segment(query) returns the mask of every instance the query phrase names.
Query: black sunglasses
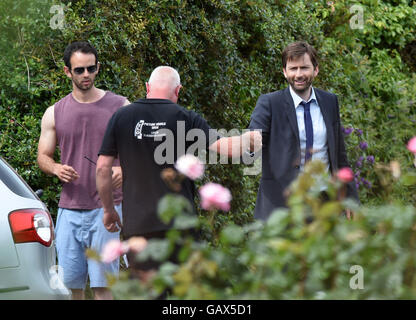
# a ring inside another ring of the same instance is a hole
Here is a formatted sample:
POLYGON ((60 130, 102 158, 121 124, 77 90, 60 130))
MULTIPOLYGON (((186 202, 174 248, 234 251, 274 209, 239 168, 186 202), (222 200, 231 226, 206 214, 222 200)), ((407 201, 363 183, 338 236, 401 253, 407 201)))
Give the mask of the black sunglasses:
POLYGON ((74 73, 78 75, 80 75, 84 73, 86 68, 89 74, 96 72, 97 68, 97 65, 91 65, 93 66, 83 67, 78 67, 73 69, 74 73))

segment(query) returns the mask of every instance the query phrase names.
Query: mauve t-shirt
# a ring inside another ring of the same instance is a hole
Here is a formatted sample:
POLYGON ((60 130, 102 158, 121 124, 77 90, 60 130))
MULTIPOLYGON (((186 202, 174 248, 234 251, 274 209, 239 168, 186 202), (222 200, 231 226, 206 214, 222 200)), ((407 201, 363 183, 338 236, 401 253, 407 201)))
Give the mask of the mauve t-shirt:
MULTIPOLYGON (((96 165, 90 161, 96 162, 98 157, 98 152, 102 142, 108 121, 112 116, 125 102, 126 98, 107 91, 103 97, 94 103, 80 103, 74 99, 71 93, 56 103, 54 109, 55 125, 58 144, 61 152, 61 163, 71 166, 77 171, 80 177, 74 181, 67 183, 63 183, 63 185, 58 206, 62 208, 84 210, 89 210, 102 207, 96 187, 96 165)), ((122 200, 121 188, 114 191, 114 203, 119 204, 122 200)), ((120 165, 116 161, 115 166, 120 165)))

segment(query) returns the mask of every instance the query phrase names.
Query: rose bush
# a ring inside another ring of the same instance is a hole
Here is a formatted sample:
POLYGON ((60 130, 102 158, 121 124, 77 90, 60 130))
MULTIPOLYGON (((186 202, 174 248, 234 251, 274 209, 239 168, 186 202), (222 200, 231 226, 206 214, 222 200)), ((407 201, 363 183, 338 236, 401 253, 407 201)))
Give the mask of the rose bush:
MULTIPOLYGON (((277 210, 264 222, 257 221, 243 226, 231 224, 222 227, 216 245, 205 241, 195 241, 178 237, 177 230, 171 230, 163 243, 157 242, 158 248, 168 248, 177 242, 182 245, 179 265, 168 262, 163 263, 157 274, 146 284, 122 274, 120 280, 116 281, 111 288, 115 297, 121 299, 152 299, 157 297, 165 290, 169 289, 168 299, 416 299, 416 253, 413 240, 416 236, 416 210, 413 205, 389 204, 376 207, 364 206, 359 207, 351 200, 338 197, 344 185, 328 175, 323 164, 313 161, 290 187, 289 208, 277 210), (347 207, 355 212, 355 219, 347 220, 342 214, 347 207), (324 188, 327 192, 329 199, 323 203, 318 191, 324 188), (355 275, 356 267, 363 271, 361 275, 355 275)), ((414 169, 403 175, 394 183, 416 185, 416 179, 410 182, 409 177, 416 177, 414 169)), ((190 220, 192 226, 198 228, 203 226, 204 220, 190 220)), ((189 219, 189 215, 177 211, 176 219, 189 219)), ((341 176, 345 171, 348 182, 352 177, 350 170, 340 170, 341 176)), ((153 250, 149 246, 137 256, 147 255, 146 250, 153 250)), ((392 167, 385 175, 394 175, 392 167)), ((161 216, 168 214, 167 206, 164 212, 160 211, 161 216)), ((157 259, 164 261, 164 257, 160 254, 157 259)), ((176 204, 170 200, 171 205, 176 208, 176 204)))

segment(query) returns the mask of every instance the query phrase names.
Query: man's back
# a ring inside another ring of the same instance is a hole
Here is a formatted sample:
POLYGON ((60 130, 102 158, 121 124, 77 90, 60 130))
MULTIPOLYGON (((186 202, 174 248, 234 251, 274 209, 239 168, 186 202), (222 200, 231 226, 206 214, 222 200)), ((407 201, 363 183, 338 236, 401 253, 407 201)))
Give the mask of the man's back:
MULTIPOLYGON (((158 202, 165 194, 172 192, 163 181, 160 175, 163 169, 174 165, 178 156, 182 155, 193 141, 185 142, 186 134, 192 129, 200 129, 205 139, 205 149, 210 144, 208 140, 210 128, 204 119, 194 112, 185 109, 167 99, 141 99, 115 113, 109 123, 100 154, 114 156, 118 155, 123 172, 123 215, 124 235, 128 236, 157 231, 166 230, 170 227, 163 224, 158 218, 156 211, 158 202)), ((193 202, 194 194, 194 183, 186 178, 182 184, 181 194, 193 202)))

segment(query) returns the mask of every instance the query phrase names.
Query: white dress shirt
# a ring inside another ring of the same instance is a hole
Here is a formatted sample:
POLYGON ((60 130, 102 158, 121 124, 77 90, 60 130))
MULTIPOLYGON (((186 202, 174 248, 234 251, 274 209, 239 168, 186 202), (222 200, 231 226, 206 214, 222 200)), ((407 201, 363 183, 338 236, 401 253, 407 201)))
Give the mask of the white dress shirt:
MULTIPOLYGON (((329 168, 327 138, 327 132, 325 123, 319 106, 315 94, 313 87, 311 89, 311 96, 307 102, 311 101, 310 106, 310 110, 313 128, 313 143, 312 160, 321 160, 326 165, 327 171, 329 168)), ((290 91, 294 104, 296 112, 300 143, 301 159, 300 170, 303 171, 305 162, 306 136, 304 117, 304 108, 300 103, 304 100, 295 93, 290 86, 290 91)))

